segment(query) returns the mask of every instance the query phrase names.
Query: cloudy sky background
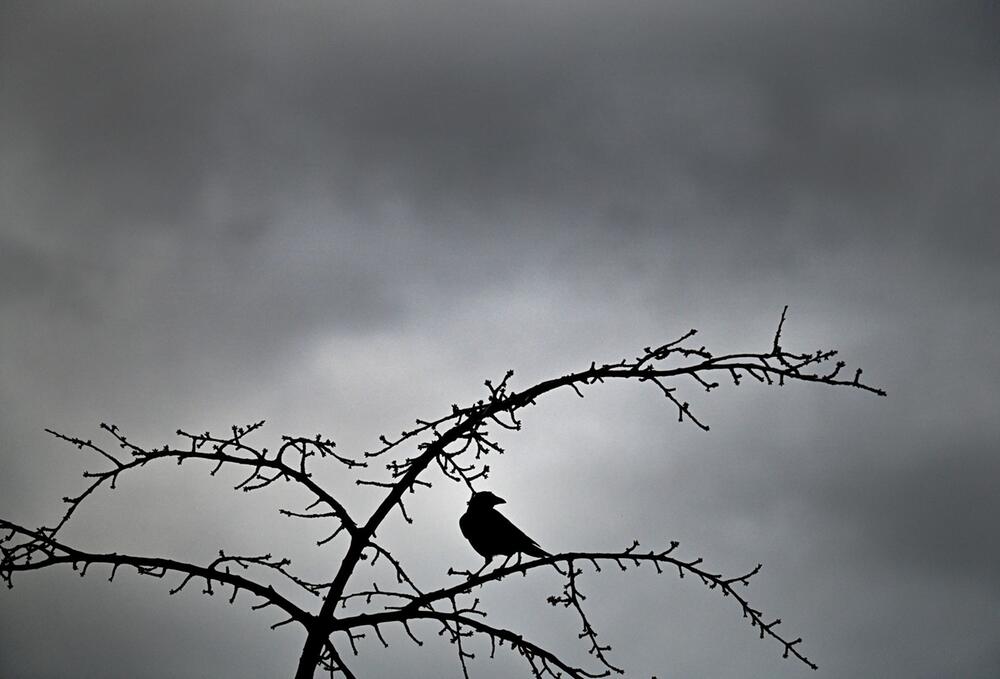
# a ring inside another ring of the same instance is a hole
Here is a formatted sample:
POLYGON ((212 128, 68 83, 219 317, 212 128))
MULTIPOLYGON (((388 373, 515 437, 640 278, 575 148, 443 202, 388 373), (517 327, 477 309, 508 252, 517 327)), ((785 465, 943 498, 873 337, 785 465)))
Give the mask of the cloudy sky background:
MULTIPOLYGON (((693 326, 712 350, 766 350, 783 304, 790 305, 785 346, 805 350, 834 345, 890 397, 808 385, 685 393, 712 432, 681 424, 653 388, 625 384, 551 396, 531 410, 487 486, 508 500, 507 513, 549 550, 624 548, 635 537, 654 547, 676 538, 690 554, 732 574, 765 563, 749 593, 821 667, 815 674, 756 637, 731 602, 674 575, 586 576, 591 618, 631 677, 996 677, 1000 672, 999 496, 1000 272, 996 215, 1000 207, 1000 14, 992 2, 717 0, 712 2, 278 3, 2 3, 0 22, 0 515, 32 526, 55 521, 89 461, 43 434, 45 426, 90 437, 108 420, 150 445, 168 442, 178 426, 197 432, 267 418, 263 446, 285 433, 328 433, 349 453, 480 394, 482 380, 515 368, 515 388, 676 337, 693 326)), ((166 582, 93 572, 83 581, 67 569, 22 576, 13 591, 0 593, 0 677, 288 677, 302 642, 297 629, 267 630, 275 618, 190 591, 168 598, 166 582)), ((166 465, 132 477, 79 513, 66 538, 79 546, 210 561, 216 551, 289 553, 310 577, 332 573, 339 549, 311 547, 324 528, 281 520, 274 507, 296 505, 289 492, 247 497, 198 468, 166 465)), ((402 531, 397 518, 382 536, 430 587, 446 583, 446 568, 480 563, 456 530, 466 494, 436 478, 435 489, 413 500, 414 527, 402 531)), ((559 581, 541 574, 484 591, 496 622, 585 660, 575 617, 543 603, 559 581)), ((422 650, 397 635, 389 652, 367 638, 352 666, 359 676, 453 676, 459 672, 452 649, 427 628, 422 650)), ((323 477, 362 513, 375 501, 334 468, 323 477)), ((517 657, 473 664, 475 677, 528 675, 517 657)))

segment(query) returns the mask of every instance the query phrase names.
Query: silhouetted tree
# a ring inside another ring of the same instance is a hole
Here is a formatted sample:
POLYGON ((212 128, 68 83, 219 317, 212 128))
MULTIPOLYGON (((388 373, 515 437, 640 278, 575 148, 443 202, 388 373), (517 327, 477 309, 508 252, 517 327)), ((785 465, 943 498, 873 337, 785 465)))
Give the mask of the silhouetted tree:
POLYGON ((356 640, 370 629, 387 646, 381 628, 398 624, 416 644, 413 623, 430 622, 455 645, 461 670, 468 678, 466 639, 477 634, 490 639, 492 650, 504 645, 522 655, 533 677, 599 677, 624 671, 609 658, 610 646, 602 642, 590 621, 578 583, 584 566, 615 565, 623 570, 644 566, 691 575, 735 602, 740 611, 761 636, 774 638, 785 656, 793 656, 815 670, 816 666, 799 650, 800 638, 790 639, 776 629, 780 621, 768 618, 740 592, 762 566, 728 577, 705 566, 700 559, 677 556, 678 542, 646 549, 635 542, 621 551, 562 553, 542 556, 485 572, 448 570, 460 583, 430 591, 410 577, 404 565, 374 535, 388 515, 396 509, 412 524, 403 496, 429 486, 425 473, 434 466, 446 477, 473 490, 490 472, 485 459, 503 450, 487 427, 520 430, 519 412, 550 392, 566 387, 583 397, 583 388, 617 379, 647 383, 660 392, 677 412, 679 422, 687 420, 708 431, 680 395, 676 380, 687 378, 707 393, 719 387, 718 376, 739 385, 746 378, 778 386, 790 381, 846 386, 885 396, 885 391, 862 383, 860 369, 851 377, 841 377, 845 364, 835 360, 836 351, 787 352, 781 344, 786 307, 768 351, 719 355, 688 345, 696 330, 660 346, 646 348, 638 357, 590 367, 514 391, 510 371, 498 382, 485 381, 486 397, 435 419, 416 421, 416 426, 395 437, 380 436, 381 447, 356 458, 340 454, 329 438, 282 437, 280 446, 271 452, 249 441, 264 422, 234 428, 225 436, 178 431, 179 443, 150 448, 133 443, 116 425, 100 424, 112 446, 49 430, 54 436, 100 457, 107 465, 103 470, 83 473, 90 483, 79 495, 65 498, 68 508, 55 525, 31 529, 8 520, 0 520, 0 578, 12 587, 14 574, 67 563, 83 574, 92 566, 109 566, 111 579, 123 567, 154 578, 177 577, 171 595, 194 581, 204 581, 206 594, 224 587, 233 602, 241 590, 255 596, 254 610, 275 610, 283 617, 271 627, 299 624, 306 635, 294 677, 311 678, 318 666, 349 678, 356 676, 342 657, 345 643, 357 654, 356 640), (291 570, 290 560, 269 555, 251 556, 222 553, 205 566, 167 558, 85 551, 60 540, 60 533, 82 504, 102 486, 114 487, 120 476, 160 460, 209 462, 213 476, 223 466, 243 469, 247 476, 235 487, 246 492, 265 488, 282 479, 297 485, 313 500, 303 512, 280 509, 283 516, 332 521, 335 529, 321 544, 339 539, 345 541, 346 553, 327 582, 308 582, 291 570), (490 624, 472 590, 541 568, 554 568, 562 575, 562 590, 548 599, 549 604, 572 609, 580 620, 580 636, 592 657, 593 669, 574 666, 561 654, 542 647, 516 632, 490 624), (356 483, 372 487, 384 495, 372 514, 360 519, 313 477, 309 466, 318 461, 339 464, 357 474, 377 459, 389 459, 382 479, 357 478, 356 483), (352 588, 362 560, 370 564, 385 560, 395 574, 394 583, 352 588), (319 603, 313 611, 298 605, 284 587, 314 595, 319 603), (349 603, 361 605, 363 612, 337 615, 349 603), (277 576, 285 586, 271 584, 277 576))

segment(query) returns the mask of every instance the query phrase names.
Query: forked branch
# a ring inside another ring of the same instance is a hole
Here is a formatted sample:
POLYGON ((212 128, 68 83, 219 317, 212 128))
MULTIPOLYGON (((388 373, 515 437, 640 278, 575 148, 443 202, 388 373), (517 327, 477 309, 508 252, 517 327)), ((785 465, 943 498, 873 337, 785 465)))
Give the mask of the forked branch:
POLYGON ((788 640, 775 629, 781 623, 780 619, 767 620, 762 611, 754 607, 738 588, 745 588, 761 569, 760 564, 746 573, 730 577, 707 569, 700 558, 684 560, 673 555, 678 546, 676 541, 663 550, 641 550, 637 541, 621 552, 569 552, 543 557, 482 573, 450 570, 448 574, 464 576, 466 580, 455 585, 416 595, 397 595, 408 601, 399 605, 385 602, 386 611, 374 614, 364 614, 338 619, 333 626, 333 630, 344 630, 395 623, 401 624, 427 618, 445 619, 447 615, 433 610, 434 615, 427 615, 429 608, 439 602, 451 602, 479 587, 546 566, 553 566, 564 578, 563 591, 548 598, 549 604, 573 609, 580 619, 582 628, 580 637, 589 643, 588 651, 604 669, 598 673, 588 672, 580 668, 562 669, 572 676, 605 676, 612 673, 622 674, 623 670, 612 663, 607 653, 612 647, 599 643, 597 634, 583 606, 583 597, 579 589, 578 576, 583 574, 580 564, 590 565, 596 573, 602 572, 602 564, 615 566, 624 571, 632 567, 651 566, 659 574, 674 570, 682 579, 686 575, 696 576, 708 589, 719 590, 723 597, 732 597, 751 626, 757 628, 762 639, 769 635, 782 646, 784 656, 793 655, 812 669, 818 666, 798 650, 801 639, 788 640))
POLYGON ((798 650, 801 639, 789 639, 775 630, 781 620, 768 620, 741 592, 761 567, 732 578, 706 568, 700 560, 675 557, 677 542, 662 550, 641 550, 637 542, 621 552, 565 552, 480 573, 448 571, 464 578, 460 583, 432 590, 420 585, 387 546, 374 538, 392 511, 398 508, 406 522, 414 521, 403 501, 408 495, 431 487, 427 469, 438 469, 444 478, 473 491, 489 475, 491 457, 505 452, 495 433, 522 429, 522 410, 537 404, 540 397, 563 388, 584 397, 588 388, 615 379, 651 384, 679 419, 709 430, 684 395, 688 389, 712 393, 724 381, 739 387, 746 378, 768 385, 802 382, 845 387, 885 396, 885 391, 862 381, 860 368, 850 374, 834 349, 795 353, 782 347, 787 307, 766 350, 718 355, 692 343, 697 331, 691 330, 673 341, 645 348, 638 356, 588 367, 515 391, 510 370, 499 381, 485 381, 485 397, 462 407, 454 403, 449 414, 421 421, 396 436, 381 436, 379 448, 356 457, 340 453, 328 438, 285 436, 273 452, 250 441, 264 422, 232 428, 229 435, 177 431, 181 443, 150 448, 136 444, 114 425, 101 424, 110 445, 50 431, 54 436, 94 455, 101 468, 85 472, 86 486, 76 495, 63 498, 68 506, 55 525, 34 529, 0 519, 0 580, 12 587, 14 574, 68 563, 83 575, 94 565, 109 566, 111 579, 121 566, 158 579, 172 573, 179 579, 172 594, 194 582, 204 582, 206 595, 218 587, 232 588, 230 603, 243 590, 259 598, 253 609, 274 607, 287 616, 273 626, 297 623, 307 632, 295 677, 311 679, 317 666, 350 679, 355 677, 335 645, 346 642, 354 653, 370 628, 381 645, 388 645, 381 626, 398 624, 416 644, 422 644, 412 629, 417 622, 432 622, 455 647, 463 675, 467 677, 473 653, 468 642, 472 636, 489 638, 492 652, 504 644, 525 658, 533 677, 591 678, 624 672, 610 657, 610 646, 600 640, 585 608, 579 582, 588 566, 598 572, 609 564, 625 569, 644 567, 691 576, 735 601, 760 636, 776 639, 784 653, 815 669, 816 665, 798 650), (318 541, 319 547, 338 539, 347 547, 329 580, 311 582, 292 572, 288 560, 270 555, 243 556, 221 553, 207 566, 174 559, 83 551, 64 543, 59 534, 81 505, 102 488, 113 488, 123 475, 155 462, 208 463, 213 477, 224 467, 244 473, 234 489, 250 493, 283 481, 300 488, 307 498, 305 509, 280 509, 284 517, 332 522, 329 535, 318 541), (547 602, 573 611, 580 623, 580 635, 597 670, 583 669, 515 632, 488 624, 477 600, 466 604, 474 589, 549 566, 561 573, 563 585, 547 602), (356 519, 339 499, 313 476, 312 465, 325 460, 352 475, 366 469, 373 460, 385 461, 382 477, 353 479, 381 494, 375 509, 365 520, 356 519), (266 575, 279 586, 321 599, 317 612, 308 612, 258 576, 266 575), (362 562, 384 568, 361 587, 347 588, 362 562), (349 604, 363 613, 347 615, 349 604))

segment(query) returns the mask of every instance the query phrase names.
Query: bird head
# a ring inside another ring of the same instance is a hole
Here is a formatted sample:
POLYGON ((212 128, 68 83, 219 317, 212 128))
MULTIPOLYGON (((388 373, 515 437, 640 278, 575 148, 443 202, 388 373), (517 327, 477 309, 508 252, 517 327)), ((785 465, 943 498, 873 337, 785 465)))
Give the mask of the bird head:
POLYGON ((487 508, 500 504, 505 503, 505 500, 488 491, 487 491, 473 493, 473 494, 469 501, 469 506, 473 506, 487 508))

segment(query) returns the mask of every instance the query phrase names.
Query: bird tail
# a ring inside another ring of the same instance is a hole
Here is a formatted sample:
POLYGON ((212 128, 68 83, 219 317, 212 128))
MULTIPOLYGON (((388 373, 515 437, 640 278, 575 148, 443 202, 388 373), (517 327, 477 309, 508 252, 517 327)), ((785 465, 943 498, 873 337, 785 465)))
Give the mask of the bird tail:
POLYGON ((525 554, 539 558, 550 556, 552 555, 543 549, 539 546, 534 543, 528 548, 523 550, 525 554))

